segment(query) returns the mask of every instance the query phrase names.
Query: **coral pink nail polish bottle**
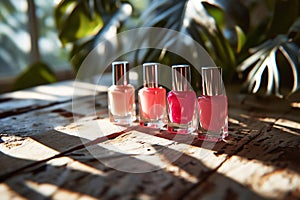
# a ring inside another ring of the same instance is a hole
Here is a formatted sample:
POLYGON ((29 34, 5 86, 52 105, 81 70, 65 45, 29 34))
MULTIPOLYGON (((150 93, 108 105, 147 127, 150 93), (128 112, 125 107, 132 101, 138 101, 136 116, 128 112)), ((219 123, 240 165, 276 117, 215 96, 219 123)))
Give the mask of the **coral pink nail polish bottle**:
POLYGON ((129 67, 129 63, 126 61, 118 61, 112 63, 112 78, 113 84, 108 89, 108 103, 109 115, 110 121, 116 124, 123 125, 129 125, 136 119, 135 102, 135 90, 133 86, 129 82, 129 72, 128 74, 129 67))
POLYGON ((140 125, 150 127, 156 128, 160 128, 164 126, 166 122, 166 92, 165 88, 158 86, 158 69, 159 63, 143 63, 143 73, 144 87, 138 91, 138 97, 139 105, 140 121, 140 125))
POLYGON ((215 141, 215 142, 223 140, 224 138, 228 136, 228 102, 222 78, 222 68, 218 67, 202 67, 202 95, 198 99, 199 120, 200 124, 199 131, 198 135, 199 139, 204 140, 215 141))
POLYGON ((174 133, 179 133, 183 134, 190 133, 196 130, 198 122, 197 115, 197 108, 196 110, 197 101, 196 94, 190 86, 191 76, 191 71, 189 65, 173 65, 172 68, 172 90, 168 93, 167 97, 168 107, 168 131, 174 133))

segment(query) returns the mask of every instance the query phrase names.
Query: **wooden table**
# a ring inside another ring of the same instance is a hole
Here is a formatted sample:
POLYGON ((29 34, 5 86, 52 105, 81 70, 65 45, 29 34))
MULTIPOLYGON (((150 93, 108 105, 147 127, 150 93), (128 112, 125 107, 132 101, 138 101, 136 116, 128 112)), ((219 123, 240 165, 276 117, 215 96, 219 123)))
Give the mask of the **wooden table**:
POLYGON ((31 89, 0 95, 0 122, 1 126, 0 139, 0 199, 139 199, 300 199, 300 97, 299 93, 286 100, 238 94, 228 86, 229 99, 229 127, 230 135, 226 141, 218 143, 202 142, 192 135, 174 135, 162 130, 148 129, 135 126, 129 128, 112 125, 107 119, 107 95, 104 88, 78 82, 74 87, 71 81, 36 87, 31 89))

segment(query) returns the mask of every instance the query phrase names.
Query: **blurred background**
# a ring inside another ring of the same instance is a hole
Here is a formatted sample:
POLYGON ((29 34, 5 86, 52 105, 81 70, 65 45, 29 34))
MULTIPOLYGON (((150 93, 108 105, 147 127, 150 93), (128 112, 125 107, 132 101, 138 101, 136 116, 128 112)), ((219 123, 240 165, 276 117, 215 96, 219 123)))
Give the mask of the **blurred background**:
MULTIPOLYGON (((127 30, 140 27, 162 27, 178 31, 191 37, 203 46, 217 65, 222 66, 225 83, 235 83, 241 85, 240 90, 245 92, 282 97, 287 97, 299 89, 300 35, 300 0, 129 0, 125 1, 117 0, 1 0, 0 5, 0 89, 1 93, 74 78, 82 62, 86 56, 107 34, 114 35, 127 30)), ((169 66, 179 63, 188 62, 179 56, 173 54, 166 49, 146 49, 128 53, 119 59, 128 59, 133 66, 139 65, 146 61, 156 61, 169 66)), ((200 90, 199 85, 200 77, 194 77, 193 84, 195 90, 200 90)))

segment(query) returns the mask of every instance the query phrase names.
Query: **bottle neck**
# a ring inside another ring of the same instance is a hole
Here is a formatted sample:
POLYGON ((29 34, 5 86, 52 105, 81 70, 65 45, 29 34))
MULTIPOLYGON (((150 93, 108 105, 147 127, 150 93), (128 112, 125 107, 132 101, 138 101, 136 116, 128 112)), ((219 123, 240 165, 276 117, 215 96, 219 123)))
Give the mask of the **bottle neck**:
POLYGON ((190 69, 189 65, 173 65, 172 68, 172 90, 175 91, 188 91, 191 89, 189 89, 191 77, 190 69))
POLYGON ((143 65, 143 71, 144 87, 151 88, 158 88, 158 63, 146 63, 144 64, 143 65))
POLYGON ((209 96, 225 95, 224 84, 223 85, 222 74, 222 68, 218 67, 203 67, 202 70, 202 95, 209 96))
POLYGON ((129 63, 126 61, 117 61, 112 63, 112 84, 115 85, 128 85, 129 83, 129 72, 128 74, 129 67, 129 63))

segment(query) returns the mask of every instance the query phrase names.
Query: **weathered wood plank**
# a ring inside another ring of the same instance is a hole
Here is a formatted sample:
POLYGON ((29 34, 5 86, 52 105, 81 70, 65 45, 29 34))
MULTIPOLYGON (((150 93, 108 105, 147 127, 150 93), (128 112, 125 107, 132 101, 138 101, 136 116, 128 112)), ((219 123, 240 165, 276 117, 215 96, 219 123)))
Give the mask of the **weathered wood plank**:
POLYGON ((106 101, 107 97, 104 93, 103 95, 91 96, 83 97, 76 100, 76 104, 73 104, 73 102, 62 103, 45 108, 37 110, 33 112, 29 112, 20 114, 14 116, 6 117, 0 120, 1 127, 0 134, 8 136, 11 135, 16 135, 25 137, 37 134, 62 127, 71 124, 76 118, 87 116, 85 115, 97 114, 97 117, 102 118, 107 116, 107 106, 106 101), (94 101, 95 97, 99 101, 104 101, 100 104, 94 101), (80 107, 74 110, 73 111, 73 106, 80 107), (96 113, 89 113, 95 110, 96 108, 96 113))
MULTIPOLYGON (((258 135, 246 144, 238 151, 223 163, 217 171, 218 174, 222 174, 227 177, 234 180, 237 184, 241 185, 246 186, 250 192, 250 200, 254 194, 262 198, 283 199, 296 199, 300 197, 300 163, 298 157, 300 154, 300 150, 299 146, 300 142, 299 131, 300 119, 296 117, 298 120, 291 121, 285 118, 293 118, 295 116, 300 116, 300 110, 293 110, 276 118, 261 118, 260 113, 256 119, 266 122, 266 126, 260 130, 258 135)), ((219 184, 220 179, 215 177, 210 177, 209 182, 213 187, 212 192, 206 192, 204 197, 214 197, 212 193, 219 190, 217 187, 219 184)), ((191 192, 191 198, 198 195, 202 195, 203 189, 202 190, 203 185, 198 186, 196 192, 191 192)), ((237 189, 230 188, 231 191, 223 192, 223 198, 230 193, 236 191, 237 198, 241 198, 241 190, 239 193, 237 189)), ((221 194, 222 192, 217 192, 217 194, 221 194)))
POLYGON ((74 111, 71 102, 64 103, 15 116, 15 122, 12 116, 0 119, 7 124, 7 135, 2 135, 0 145, 1 151, 0 155, 3 181, 0 185, 0 192, 10 199, 14 197, 32 199, 59 198, 78 199, 82 198, 93 199, 176 199, 215 198, 227 199, 300 198, 299 143, 299 109, 290 106, 290 102, 279 100, 279 109, 274 110, 269 99, 254 97, 246 98, 242 95, 229 99, 230 137, 225 141, 217 144, 199 141, 192 135, 174 135, 164 131, 134 127, 125 133, 126 127, 115 126, 109 123, 107 119, 100 119, 107 116, 107 108, 106 96, 101 95, 101 105, 95 108, 95 99, 86 99, 81 102, 76 100, 77 121, 72 123, 74 111), (29 124, 20 135, 12 127, 18 124, 29 124), (24 120, 29 117, 37 121, 41 118, 46 119, 34 129, 33 123, 24 120), (57 118, 58 123, 46 129, 49 112, 48 122, 57 118), (100 137, 116 132, 121 134, 116 134, 107 141, 100 137), (40 130, 46 131, 41 134, 40 130), (93 109, 95 113, 90 114, 93 109))
MULTIPOLYGON (((85 195, 105 199, 117 198, 120 199, 130 199, 140 196, 146 196, 150 199, 173 199, 185 195, 185 190, 191 187, 196 183, 206 178, 225 158, 224 156, 216 156, 210 151, 196 147, 192 147, 186 144, 177 144, 167 139, 159 138, 151 134, 147 134, 135 131, 132 131, 116 138, 91 147, 89 148, 75 151, 70 154, 70 158, 60 158, 51 160, 43 164, 38 165, 6 180, 4 184, 9 185, 9 188, 26 197, 31 197, 37 194, 32 191, 34 187, 39 194, 45 194, 47 190, 47 185, 54 185, 56 189, 50 196, 54 198, 66 189, 70 195, 77 194, 85 195), (85 187, 75 187, 79 185, 89 185, 89 190, 85 187), (22 186, 22 189, 15 188, 16 184, 22 186), (70 169, 69 166, 77 166, 79 167, 70 169), (28 182, 33 186, 28 188, 28 182), (127 171, 137 173, 127 173, 127 171), (211 162, 207 161, 209 157, 211 162), (118 151, 114 150, 118 147, 118 151), (89 184, 92 182, 96 184, 89 184)), ((74 200, 78 197, 74 195, 74 200)))
POLYGON ((121 127, 110 124, 107 120, 99 120, 94 116, 94 120, 90 121, 92 117, 86 117, 89 118, 89 123, 86 124, 86 129, 84 128, 85 131, 78 134, 79 129, 83 128, 82 126, 74 123, 70 125, 69 130, 61 127, 56 130, 52 130, 38 134, 32 135, 29 137, 23 137, 9 136, 6 138, 4 138, 4 142, 0 143, 0 157, 2 161, 0 165, 3 168, 0 172, 0 176, 3 176, 19 169, 23 168, 36 162, 47 159, 73 148, 78 146, 82 146, 79 148, 85 148, 81 145, 90 141, 89 138, 93 138, 93 139, 104 136, 103 134, 109 135, 116 132, 119 132, 125 129, 125 127, 121 127), (99 133, 95 132, 95 128, 100 127, 105 127, 105 132, 99 133), (86 133, 86 137, 80 137, 86 133), (62 129, 64 132, 58 130, 62 129))
POLYGON ((227 176, 219 173, 213 173, 212 175, 207 178, 207 179, 192 190, 183 198, 184 200, 205 199, 228 199, 232 200, 239 199, 251 200, 256 199, 254 200, 265 199, 263 197, 253 191, 243 184, 238 182, 230 177, 227 176))
MULTIPOLYGON (((129 134, 125 134, 113 140, 103 143, 107 150, 107 143, 117 145, 121 143, 127 152, 132 150, 134 155, 138 149, 144 153, 151 147, 160 147, 159 150, 167 144, 169 144, 168 148, 163 148, 167 152, 159 151, 161 157, 161 153, 164 159, 160 161, 168 161, 167 165, 160 171, 163 175, 167 185, 158 187, 161 182, 155 184, 150 181, 148 186, 143 182, 145 173, 136 175, 129 174, 121 172, 117 180, 113 181, 114 187, 108 185, 104 186, 104 191, 99 194, 103 199, 116 198, 131 198, 144 195, 148 196, 153 199, 165 198, 170 199, 177 197, 183 197, 186 195, 193 197, 200 195, 206 197, 230 197, 230 193, 235 197, 242 197, 259 198, 268 197, 262 189, 258 187, 258 191, 247 188, 243 185, 249 185, 246 179, 239 180, 236 176, 241 178, 245 171, 252 176, 257 171, 262 171, 261 168, 268 172, 268 166, 258 164, 247 158, 240 161, 240 156, 232 156, 228 161, 224 162, 225 156, 215 155, 212 151, 206 150, 210 153, 203 157, 203 152, 205 149, 191 146, 184 144, 183 138, 179 138, 182 142, 178 144, 168 140, 163 145, 157 146, 157 140, 156 136, 163 133, 155 132, 147 135, 147 137, 141 137, 138 132, 132 132, 129 134), (173 151, 183 153, 181 157, 173 162, 169 160, 175 157, 173 151), (208 185, 220 186, 225 184, 229 185, 222 190, 208 185), (146 140, 150 135, 156 143, 152 143, 146 140), (211 168, 212 162, 214 156, 218 162, 211 168), (205 195, 196 191, 203 191, 202 187, 207 188, 205 195), (132 183, 130 188, 128 191, 128 182, 132 183), (144 190, 149 190, 153 192, 147 194, 144 190), (156 188, 163 188, 158 193, 156 188), (216 174, 212 172, 219 167, 216 174), (194 186, 200 183, 199 188, 194 186), (210 187, 214 188, 208 193, 210 187), (215 195, 215 191, 221 191, 215 195), (185 152, 183 147, 188 148, 185 152), (186 193, 186 191, 191 191, 191 193, 186 193), (225 173, 233 173, 229 175, 225 173), (235 161, 234 158, 239 158, 235 161), (246 168, 239 168, 244 166, 246 168), (173 175, 169 178, 170 174, 173 175)), ((97 149, 102 146, 96 145, 91 156, 91 152, 84 149, 72 152, 71 156, 79 162, 83 163, 89 166, 94 166, 97 161, 91 157, 100 155, 107 159, 112 157, 108 164, 117 166, 123 164, 127 167, 125 170, 134 169, 138 165, 146 167, 142 159, 132 159, 135 157, 131 155, 127 166, 126 163, 127 156, 124 162, 124 156, 114 155, 102 149, 104 148, 97 149), (90 161, 94 164, 89 164, 90 161)), ((147 173, 147 180, 155 176, 157 172, 147 173)), ((93 197, 101 197, 94 194, 88 194, 86 192, 79 192, 79 194, 89 195, 93 197)), ((83 180, 90 180, 89 176, 81 175, 83 180)), ((59 184, 58 195, 60 190, 65 187, 59 184)), ((69 189, 69 193, 73 193, 78 194, 78 192, 69 189)), ((81 178, 76 180, 76 184, 81 183, 81 178)), ((255 177, 261 177, 262 173, 258 173, 255 177)), ((23 191, 27 194, 30 194, 30 191, 23 191)), ((16 177, 13 177, 9 180, 15 180, 16 177)), ((44 193, 41 188, 39 193, 44 193)), ((262 136, 258 136, 254 139, 258 139, 262 136)), ((14 181, 11 185, 17 185, 14 181)), ((43 184, 48 181, 41 181, 43 184)), ((71 181, 67 179, 67 184, 71 181)), ((294 178, 297 182, 298 177, 294 178)), ((251 142, 245 146, 251 145, 251 142)), ((44 178, 49 175, 43 175, 44 178)), ((54 192, 53 196, 57 195, 54 192)), ((67 169, 62 168, 63 171, 67 169)))
POLYGON ((13 92, 0 95, 0 118, 2 118, 16 115, 43 108, 49 107, 60 103, 69 102, 74 99, 86 96, 94 96, 101 92, 106 92, 106 87, 79 82, 69 81, 65 81, 47 85, 43 85, 28 89, 13 92))

